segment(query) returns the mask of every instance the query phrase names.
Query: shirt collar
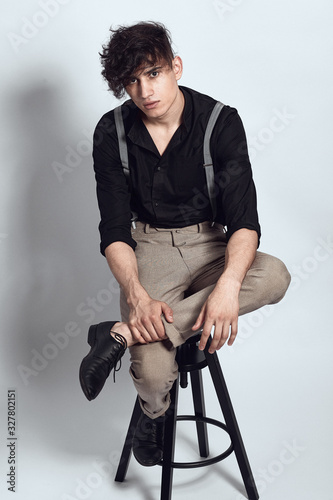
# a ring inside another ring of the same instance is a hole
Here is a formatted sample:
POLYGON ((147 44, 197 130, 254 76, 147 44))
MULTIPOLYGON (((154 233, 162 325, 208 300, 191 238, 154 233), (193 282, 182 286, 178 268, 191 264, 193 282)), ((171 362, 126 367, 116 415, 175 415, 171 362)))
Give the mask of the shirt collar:
POLYGON ((186 131, 189 132, 191 125, 192 116, 193 112, 193 108, 192 97, 189 92, 187 88, 182 86, 178 86, 183 93, 185 101, 184 109, 183 114, 183 125, 186 131))

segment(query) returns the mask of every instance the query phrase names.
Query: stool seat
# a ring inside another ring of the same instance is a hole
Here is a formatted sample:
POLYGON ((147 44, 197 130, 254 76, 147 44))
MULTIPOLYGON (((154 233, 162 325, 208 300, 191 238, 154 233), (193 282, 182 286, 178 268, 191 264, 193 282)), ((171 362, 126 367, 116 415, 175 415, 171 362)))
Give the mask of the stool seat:
POLYGON ((206 357, 204 351, 200 351, 197 346, 197 345, 200 340, 200 335, 196 335, 192 337, 182 345, 178 347, 177 352, 176 358, 178 365, 179 372, 183 372, 187 373, 196 370, 200 370, 207 366, 207 362, 206 357))
MULTIPOLYGON (((174 468, 183 469, 208 466, 224 459, 234 452, 237 460, 249 500, 258 500, 259 496, 232 405, 217 354, 212 354, 208 352, 212 339, 210 335, 204 351, 198 350, 198 343, 201 335, 195 335, 177 348, 176 358, 178 365, 179 375, 170 392, 171 403, 167 413, 165 428, 165 436, 163 452, 163 459, 159 465, 162 465, 161 500, 171 500, 173 472, 174 468), (196 421, 199 453, 203 460, 192 462, 174 462, 174 458, 176 431, 176 421, 196 421), (202 369, 208 366, 225 423, 219 421, 206 416, 202 378, 202 369), (214 457, 209 457, 209 448, 207 430, 207 424, 216 426, 229 434, 231 442, 227 450, 214 457), (194 415, 177 415, 179 385, 185 389, 188 384, 188 374, 190 374, 194 411, 194 415)), ((132 450, 132 442, 138 420, 142 411, 137 397, 117 471, 115 481, 124 481, 127 472, 132 450)))

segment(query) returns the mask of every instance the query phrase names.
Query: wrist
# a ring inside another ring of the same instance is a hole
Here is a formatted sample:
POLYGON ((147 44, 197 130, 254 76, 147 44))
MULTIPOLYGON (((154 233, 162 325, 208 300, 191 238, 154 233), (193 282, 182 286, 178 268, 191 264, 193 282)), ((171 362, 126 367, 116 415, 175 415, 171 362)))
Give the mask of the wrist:
POLYGON ((130 284, 125 292, 127 303, 130 306, 135 306, 140 302, 145 301, 150 299, 149 295, 143 287, 139 282, 134 282, 130 284))
POLYGON ((224 272, 218 281, 216 285, 217 292, 218 291, 227 288, 229 292, 239 293, 241 288, 242 282, 237 276, 229 272, 224 272))

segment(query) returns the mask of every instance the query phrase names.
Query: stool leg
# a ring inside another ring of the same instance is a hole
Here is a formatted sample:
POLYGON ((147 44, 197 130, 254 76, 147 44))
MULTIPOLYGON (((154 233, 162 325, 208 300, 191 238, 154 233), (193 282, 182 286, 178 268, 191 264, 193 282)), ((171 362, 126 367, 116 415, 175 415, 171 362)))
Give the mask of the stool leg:
MULTIPOLYGON (((192 392, 195 416, 200 417, 206 417, 205 408, 203 388, 202 379, 202 375, 201 370, 196 370, 191 372, 190 372, 192 392)), ((207 426, 205 422, 200 421, 196 421, 198 439, 200 456, 207 458, 209 454, 209 450, 207 430, 207 426)))
POLYGON ((183 388, 187 388, 188 384, 188 381, 187 372, 182 371, 182 372, 179 373, 180 379, 180 387, 183 388))
POLYGON ((177 379, 174 383, 170 392, 171 400, 170 406, 167 412, 167 416, 165 426, 165 435, 163 452, 162 475, 160 500, 171 500, 172 491, 173 469, 171 465, 174 459, 175 442, 176 432, 177 407, 178 403, 178 396, 179 384, 177 379))
POLYGON ((119 482, 123 482, 125 478, 128 469, 129 463, 131 456, 132 446, 132 442, 138 421, 141 414, 141 409, 138 397, 137 397, 128 429, 120 460, 115 478, 115 481, 119 482))
POLYGON ((230 434, 237 460, 249 500, 258 500, 259 496, 243 442, 236 418, 221 368, 216 352, 213 354, 208 354, 208 349, 211 342, 211 338, 209 338, 206 346, 205 353, 208 365, 225 421, 227 427, 230 434))

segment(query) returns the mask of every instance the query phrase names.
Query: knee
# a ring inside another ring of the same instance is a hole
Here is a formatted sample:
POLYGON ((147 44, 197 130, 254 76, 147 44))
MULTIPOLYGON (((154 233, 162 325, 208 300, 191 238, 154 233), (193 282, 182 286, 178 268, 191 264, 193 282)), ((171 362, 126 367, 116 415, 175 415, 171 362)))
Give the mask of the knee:
POLYGON ((158 366, 152 361, 146 360, 146 362, 138 364, 136 363, 132 363, 130 373, 136 386, 139 387, 144 387, 145 392, 152 394, 168 392, 178 375, 178 368, 175 360, 160 362, 158 366))
POLYGON ((291 280, 291 276, 287 268, 283 262, 279 259, 275 257, 271 257, 268 264, 269 264, 267 268, 266 289, 268 304, 274 304, 280 301, 284 296, 290 284, 291 280))

